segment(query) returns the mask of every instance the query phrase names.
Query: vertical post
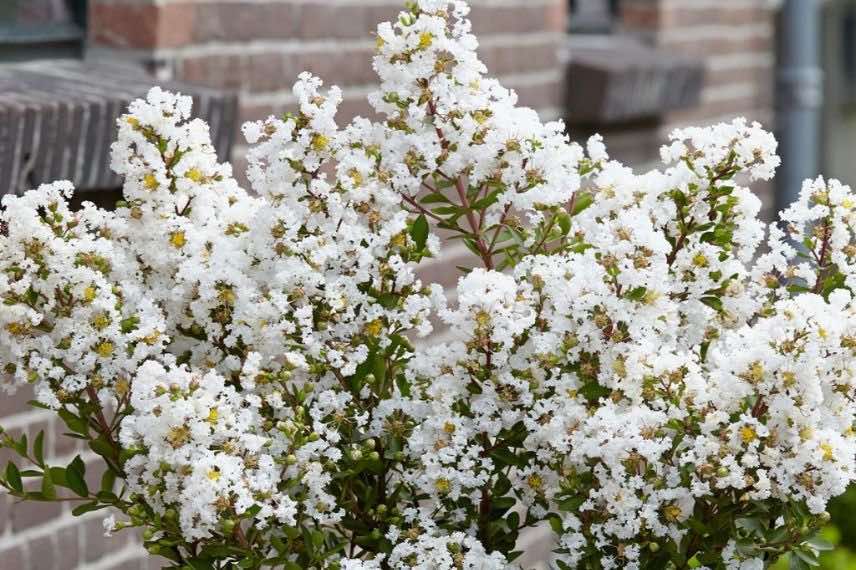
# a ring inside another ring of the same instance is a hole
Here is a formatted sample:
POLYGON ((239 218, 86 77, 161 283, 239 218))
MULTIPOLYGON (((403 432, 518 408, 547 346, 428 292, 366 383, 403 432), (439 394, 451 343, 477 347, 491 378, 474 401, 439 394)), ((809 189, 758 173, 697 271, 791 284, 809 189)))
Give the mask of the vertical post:
POLYGON ((817 175, 819 170, 820 132, 820 109, 823 99, 822 71, 819 66, 820 32, 820 2, 816 0, 784 0, 782 4, 779 30, 776 102, 776 119, 782 160, 777 183, 775 204, 777 211, 785 208, 797 198, 803 180, 817 175))

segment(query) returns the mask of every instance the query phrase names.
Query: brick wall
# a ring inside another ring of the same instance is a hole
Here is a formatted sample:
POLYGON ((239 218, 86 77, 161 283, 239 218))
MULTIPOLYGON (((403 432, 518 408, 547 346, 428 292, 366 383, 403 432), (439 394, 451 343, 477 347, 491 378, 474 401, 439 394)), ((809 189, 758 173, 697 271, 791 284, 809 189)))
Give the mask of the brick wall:
MULTIPOLYGON (((105 511, 90 513, 82 517, 75 517, 70 513, 75 503, 19 503, 4 493, 0 493, 0 570, 153 570, 161 566, 147 560, 133 533, 120 534, 112 538, 104 538, 102 523, 105 511)), ((79 453, 86 461, 90 487, 97 488, 101 472, 92 452, 87 452, 72 439, 59 436, 62 432, 61 422, 48 412, 31 408, 26 404, 32 397, 30 390, 20 390, 13 396, 0 394, 0 423, 9 432, 16 435, 26 433, 31 443, 40 430, 46 431, 45 452, 49 464, 66 465, 79 453)), ((3 450, 0 454, 0 465, 3 469, 12 455, 3 450)))
MULTIPOLYGON (((344 101, 338 118, 343 121, 358 114, 371 114, 365 99, 376 79, 370 63, 374 48, 373 34, 378 22, 394 18, 403 6, 402 0, 261 0, 96 0, 91 13, 92 43, 111 56, 117 53, 150 63, 159 75, 240 92, 242 121, 262 118, 288 110, 295 104, 290 88, 299 73, 306 69, 343 88, 344 101)), ((561 70, 556 59, 564 28, 564 0, 472 0, 472 19, 481 43, 481 56, 494 74, 517 91, 522 102, 556 118, 559 114, 561 70)), ((240 159, 243 148, 237 147, 236 158, 240 159)))
POLYGON ((664 124, 664 130, 680 125, 699 124, 729 119, 739 115, 762 122, 769 128, 772 124, 775 23, 774 16, 774 2, 767 0, 623 0, 621 16, 624 28, 631 33, 638 33, 662 49, 702 59, 706 69, 705 85, 702 92, 702 103, 698 108, 668 115, 664 124))
MULTIPOLYGON (((774 129, 775 2, 770 0, 621 0, 621 25, 626 33, 635 34, 663 50, 701 59, 705 68, 705 78, 699 107, 666 114, 656 129, 630 139, 631 143, 651 144, 651 137, 663 141, 670 131, 677 127, 727 121, 739 116, 762 123, 769 131, 774 129)), ((763 218, 773 218, 773 183, 757 183, 753 187, 764 203, 763 218)))

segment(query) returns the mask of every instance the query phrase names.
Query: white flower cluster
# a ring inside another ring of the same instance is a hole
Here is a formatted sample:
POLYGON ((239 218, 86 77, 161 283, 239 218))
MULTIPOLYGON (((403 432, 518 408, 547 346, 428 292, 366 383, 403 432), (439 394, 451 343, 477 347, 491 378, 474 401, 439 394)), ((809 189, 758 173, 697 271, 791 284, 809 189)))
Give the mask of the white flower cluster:
POLYGON ((280 468, 276 465, 269 439, 263 431, 260 410, 261 400, 257 395, 240 393, 212 370, 203 377, 181 368, 167 369, 157 362, 148 361, 139 368, 135 377, 130 403, 136 412, 122 423, 121 442, 126 449, 142 451, 125 464, 131 491, 145 495, 147 503, 162 516, 170 506, 178 506, 181 527, 189 539, 206 537, 221 521, 222 512, 233 511, 235 515, 242 515, 254 506, 258 507, 255 516, 265 526, 271 517, 278 524, 294 525, 297 508, 293 499, 277 490, 281 481, 280 468))
POLYGON ((744 183, 769 179, 778 163, 773 136, 744 121, 676 131, 662 151, 664 169, 638 174, 609 158, 599 136, 584 149, 568 141, 561 123, 544 124, 485 72, 462 0, 418 0, 393 23, 379 26, 374 64, 382 84, 370 100, 383 120, 357 119, 340 129, 334 118, 342 93, 305 73, 295 85, 296 112, 245 125, 252 195, 239 188, 228 165, 218 163, 204 123, 190 119, 190 99, 155 89, 120 119, 112 166, 125 177, 124 198, 115 211, 69 209, 70 184, 60 182, 2 202, 0 245, 0 363, 18 384, 35 383, 41 403, 62 411, 116 409, 118 416, 101 437, 121 447, 121 468, 136 520, 153 518, 154 540, 196 556, 202 544, 226 543, 225 556, 252 556, 288 567, 349 569, 513 569, 517 533, 548 521, 557 534, 556 562, 563 568, 761 568, 766 556, 801 544, 763 537, 781 527, 797 538, 856 477, 854 357, 856 353, 856 194, 836 181, 809 181, 798 202, 782 214, 783 230, 759 221, 760 201, 744 183), (452 303, 439 286, 424 287, 415 274, 419 260, 439 252, 439 239, 428 231, 428 218, 464 240, 484 266, 462 276, 452 303), (451 341, 414 349, 412 339, 430 334, 433 321, 450 329, 451 341), (734 545, 764 539, 766 551, 734 545))

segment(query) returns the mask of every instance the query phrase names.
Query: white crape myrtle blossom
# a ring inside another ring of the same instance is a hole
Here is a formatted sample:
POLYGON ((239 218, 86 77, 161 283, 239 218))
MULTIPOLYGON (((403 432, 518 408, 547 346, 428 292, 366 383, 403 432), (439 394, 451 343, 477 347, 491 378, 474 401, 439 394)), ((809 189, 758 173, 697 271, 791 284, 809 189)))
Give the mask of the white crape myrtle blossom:
POLYGON ((163 352, 164 339, 161 334, 166 325, 163 313, 154 301, 145 295, 145 287, 132 279, 139 266, 132 255, 111 239, 110 215, 88 206, 79 212, 72 212, 66 203, 73 190, 69 182, 57 182, 21 196, 4 196, 6 235, 2 237, 2 257, 3 271, 0 275, 0 295, 5 300, 0 320, 3 331, 0 354, 6 370, 20 383, 36 383, 38 400, 55 407, 69 395, 87 389, 98 390, 111 384, 119 392, 127 391, 128 379, 142 362, 163 352))
POLYGON ((811 562, 824 545, 812 536, 827 521, 826 504, 856 480, 856 302, 856 194, 838 181, 810 180, 776 226, 758 220, 761 204, 748 185, 771 177, 779 161, 773 136, 747 120, 675 131, 661 151, 663 168, 639 174, 610 158, 600 136, 572 144, 560 122, 544 123, 495 80, 479 60, 465 1, 416 0, 394 22, 379 25, 374 63, 381 84, 369 99, 380 119, 335 120, 343 94, 307 72, 294 84, 295 110, 245 125, 251 192, 239 187, 228 164, 219 163, 204 122, 191 118, 191 99, 155 88, 119 119, 112 166, 125 180, 116 210, 71 206, 72 184, 61 181, 3 200, 0 227, 0 358, 8 389, 34 384, 37 399, 104 460, 105 474, 96 490, 80 457, 64 467, 45 463, 43 434, 31 440, 3 433, 0 442, 30 464, 24 471, 11 462, 0 474, 0 487, 23 500, 80 500, 74 514, 112 507, 105 531, 141 526, 146 547, 178 568, 263 568, 337 570, 518 570, 518 535, 548 525, 557 539, 551 561, 558 569, 756 570, 785 554, 811 562), (441 253, 432 224, 471 250, 475 268, 462 271, 453 295, 417 277, 421 260, 441 253), (426 339, 438 324, 445 340, 426 339))
POLYGON ((402 533, 397 529, 392 529, 389 534, 392 541, 398 543, 389 556, 389 561, 393 568, 410 568, 420 570, 505 570, 509 567, 503 556, 498 553, 486 553, 482 544, 477 539, 462 532, 447 533, 438 530, 432 520, 420 515, 415 508, 404 512, 405 519, 411 526, 402 533))
POLYGON ((130 400, 135 412, 123 422, 120 438, 123 447, 141 450, 125 464, 130 491, 146 495, 148 504, 162 516, 168 507, 177 507, 183 534, 192 539, 204 538, 219 523, 223 511, 232 509, 240 516, 255 505, 261 506, 255 516, 265 526, 273 521, 294 526, 297 504, 276 488, 280 480, 271 455, 269 437, 261 430, 260 397, 239 393, 214 371, 202 376, 171 364, 172 370, 150 360, 141 367, 135 377, 130 400))

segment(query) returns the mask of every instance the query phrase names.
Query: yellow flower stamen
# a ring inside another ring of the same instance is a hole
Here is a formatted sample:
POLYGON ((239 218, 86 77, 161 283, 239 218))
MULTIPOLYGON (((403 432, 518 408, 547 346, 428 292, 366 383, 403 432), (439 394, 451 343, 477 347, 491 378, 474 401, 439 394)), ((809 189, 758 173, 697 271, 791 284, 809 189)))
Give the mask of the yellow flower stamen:
POLYGON ((183 248, 186 243, 186 237, 184 231, 179 231, 170 233, 170 244, 174 247, 178 249, 183 248))
POLYGON ((185 173, 185 177, 189 179, 194 182, 199 183, 203 181, 204 175, 200 169, 194 167, 190 169, 185 173))
POLYGON ((743 443, 748 444, 757 439, 757 432, 752 426, 746 425, 740 429, 740 435, 743 443))
POLYGON ((145 188, 151 191, 155 190, 159 187, 159 183, 156 176, 152 173, 149 173, 144 176, 143 181, 145 188))
POLYGON ((98 355, 104 358, 110 357, 113 353, 114 347, 112 343, 108 341, 105 341, 96 346, 95 351, 98 355))

